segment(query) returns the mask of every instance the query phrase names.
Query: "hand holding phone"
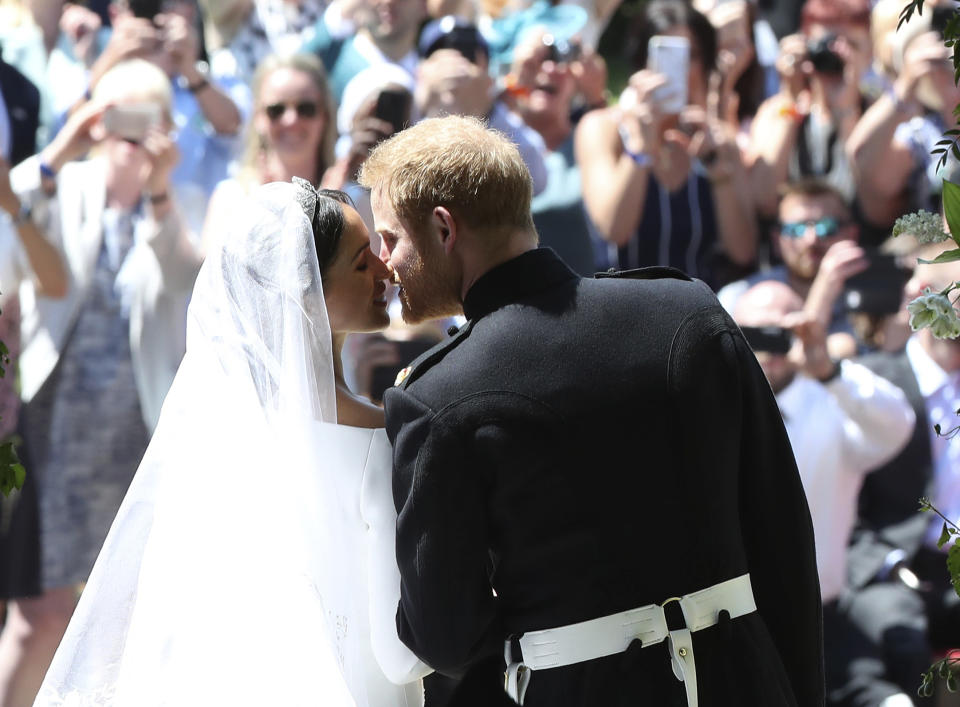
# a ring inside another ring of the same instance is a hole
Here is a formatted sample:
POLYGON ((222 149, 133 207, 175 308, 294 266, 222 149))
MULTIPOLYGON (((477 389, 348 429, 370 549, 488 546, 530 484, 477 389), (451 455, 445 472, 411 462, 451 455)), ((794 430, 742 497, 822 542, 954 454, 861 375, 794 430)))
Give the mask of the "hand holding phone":
POLYGON ((403 89, 385 89, 378 95, 373 115, 377 118, 391 124, 394 133, 402 131, 409 122, 412 96, 409 92, 403 89))
POLYGON ((657 102, 661 112, 668 114, 679 114, 688 102, 688 80, 690 56, 690 41, 684 37, 658 35, 650 38, 648 45, 648 56, 647 65, 649 69, 665 77, 667 83, 654 93, 654 98, 657 102))

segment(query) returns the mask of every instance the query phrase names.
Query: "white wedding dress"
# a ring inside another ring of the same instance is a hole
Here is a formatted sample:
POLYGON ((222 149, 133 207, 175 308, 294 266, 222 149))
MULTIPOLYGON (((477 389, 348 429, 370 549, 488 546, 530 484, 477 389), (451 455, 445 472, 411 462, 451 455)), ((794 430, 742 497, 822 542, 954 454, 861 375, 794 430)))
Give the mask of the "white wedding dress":
POLYGON ((390 448, 384 431, 337 426, 330 336, 311 228, 291 183, 266 185, 238 208, 222 247, 209 254, 200 273, 189 310, 187 352, 165 402, 158 427, 102 549, 73 618, 42 685, 36 705, 197 706, 333 706, 382 707, 422 705, 421 677, 429 671, 397 639, 395 620, 400 580, 394 554, 395 512, 391 493, 390 448))

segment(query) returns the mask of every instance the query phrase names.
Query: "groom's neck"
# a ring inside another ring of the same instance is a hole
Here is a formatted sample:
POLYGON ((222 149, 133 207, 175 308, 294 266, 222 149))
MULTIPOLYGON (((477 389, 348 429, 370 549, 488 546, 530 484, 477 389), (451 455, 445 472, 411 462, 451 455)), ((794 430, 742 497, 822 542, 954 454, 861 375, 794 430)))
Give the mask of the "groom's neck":
MULTIPOLYGON (((499 246, 490 248, 465 248, 462 257, 462 269, 463 275, 461 291, 461 301, 465 298, 467 293, 476 282, 485 274, 494 268, 527 252, 538 247, 538 239, 536 231, 518 230, 499 241, 499 246)), ((474 243, 482 242, 482 239, 474 239, 474 243)))

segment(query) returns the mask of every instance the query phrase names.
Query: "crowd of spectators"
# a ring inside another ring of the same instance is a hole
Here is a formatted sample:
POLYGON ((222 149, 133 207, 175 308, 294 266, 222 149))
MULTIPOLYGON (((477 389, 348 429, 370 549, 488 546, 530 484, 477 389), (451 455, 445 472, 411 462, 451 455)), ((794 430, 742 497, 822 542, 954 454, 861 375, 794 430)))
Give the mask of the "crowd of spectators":
MULTIPOLYGON (((925 11, 896 28, 904 0, 652 0, 621 7, 618 0, 0 0, 0 337, 12 351, 11 374, 0 380, 0 442, 14 437, 30 471, 25 488, 0 502, 0 707, 29 705, 150 435, 186 344, 186 308, 204 253, 228 237, 232 208, 260 184, 299 177, 352 194, 373 235, 368 197, 355 180, 373 145, 422 118, 455 113, 483 119, 517 144, 533 178, 533 215, 542 241, 583 276, 613 267, 673 266, 711 285, 754 349, 780 405, 813 515, 824 609, 829 704, 864 707, 917 704, 920 673, 937 656, 960 646, 960 599, 949 584, 936 521, 916 510, 925 495, 953 521, 960 521, 960 434, 948 435, 960 422, 960 343, 909 331, 905 302, 960 278, 960 265, 916 265, 940 251, 907 234, 890 238, 895 219, 918 208, 939 212, 943 181, 955 178, 955 158, 940 166, 931 151, 954 121, 960 94, 942 31, 956 11, 953 0, 926 0, 925 11)), ((376 401, 399 369, 443 337, 446 324, 408 328, 396 312, 387 334, 352 337, 345 351, 348 380, 376 401)))

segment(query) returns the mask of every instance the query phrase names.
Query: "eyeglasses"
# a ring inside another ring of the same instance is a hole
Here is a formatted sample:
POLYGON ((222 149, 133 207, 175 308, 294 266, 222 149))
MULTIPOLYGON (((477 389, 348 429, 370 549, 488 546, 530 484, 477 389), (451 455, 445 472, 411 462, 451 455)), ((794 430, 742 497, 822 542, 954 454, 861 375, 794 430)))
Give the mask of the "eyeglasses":
POLYGON ((295 103, 277 103, 266 105, 264 111, 271 122, 274 122, 283 117, 289 108, 293 108, 299 118, 308 119, 316 117, 318 110, 318 104, 314 101, 302 101, 295 103))
POLYGON ((780 222, 780 235, 790 239, 797 239, 801 238, 806 234, 807 228, 813 227, 815 235, 819 239, 826 239, 836 235, 843 226, 838 220, 832 217, 826 217, 821 219, 792 222, 780 222))

